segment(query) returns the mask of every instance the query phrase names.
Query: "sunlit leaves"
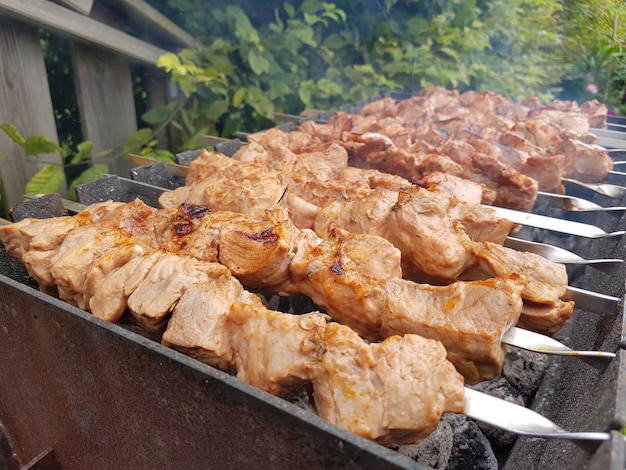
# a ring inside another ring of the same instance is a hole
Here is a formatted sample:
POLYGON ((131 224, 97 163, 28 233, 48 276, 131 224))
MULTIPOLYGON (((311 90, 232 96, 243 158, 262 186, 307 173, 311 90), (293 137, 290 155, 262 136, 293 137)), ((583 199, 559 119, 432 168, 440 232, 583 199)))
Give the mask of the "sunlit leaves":
POLYGON ((55 165, 48 165, 36 173, 27 184, 25 190, 25 194, 52 194, 59 191, 65 180, 65 176, 63 170, 59 167, 55 165))

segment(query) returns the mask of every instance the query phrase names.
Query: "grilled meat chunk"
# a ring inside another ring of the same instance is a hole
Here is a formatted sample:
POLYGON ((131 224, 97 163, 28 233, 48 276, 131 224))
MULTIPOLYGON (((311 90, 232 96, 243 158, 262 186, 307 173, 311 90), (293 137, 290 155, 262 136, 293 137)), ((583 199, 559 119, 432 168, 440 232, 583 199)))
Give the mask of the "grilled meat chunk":
POLYGON ((296 252, 290 267, 293 283, 306 295, 312 298, 316 304, 328 311, 336 320, 352 327, 360 334, 369 339, 380 339, 380 326, 386 294, 386 285, 389 278, 401 277, 400 252, 388 242, 380 237, 367 235, 356 235, 337 228, 330 232, 326 238, 320 238, 311 231, 305 230, 296 241, 296 252))
POLYGON ((294 283, 339 322, 349 326, 366 339, 374 340, 397 334, 415 333, 442 341, 448 350, 449 358, 468 381, 473 383, 493 377, 500 372, 504 358, 504 350, 500 340, 506 329, 516 324, 522 310, 521 293, 525 285, 525 279, 517 275, 473 282, 458 282, 439 287, 402 280, 398 253, 388 242, 376 236, 358 235, 336 229, 323 239, 319 239, 311 232, 305 231, 298 241, 298 246, 291 267, 294 283))
POLYGON ((324 348, 324 334, 328 316, 319 312, 313 312, 301 315, 295 315, 278 312, 251 304, 233 304, 225 317, 233 351, 237 376, 241 380, 265 391, 286 398, 293 398, 306 391, 311 392, 311 379, 317 375, 324 348))
POLYGON ((434 430, 444 412, 463 412, 465 402, 463 388, 463 379, 446 360, 446 352, 439 342, 422 338, 416 335, 393 336, 380 343, 367 344, 351 329, 331 322, 326 328, 324 352, 321 361, 322 372, 313 378, 313 397, 316 410, 321 417, 354 433, 385 445, 404 443, 414 443, 425 437, 434 430))
POLYGON ((89 308, 94 316, 113 323, 119 321, 128 308, 128 299, 140 282, 144 280, 148 273, 164 253, 160 251, 154 251, 147 253, 139 254, 108 274, 97 284, 89 301, 89 308))
POLYGON ((517 323, 522 309, 521 291, 524 286, 523 280, 514 275, 508 278, 501 277, 480 281, 456 282, 446 286, 435 286, 413 283, 400 279, 391 279, 387 284, 387 295, 381 328, 381 336, 386 337, 396 334, 416 334, 441 341, 447 349, 448 358, 469 383, 475 383, 496 376, 500 373, 506 351, 505 347, 501 342, 501 337, 506 330, 517 323))
MULTIPOLYGON (((228 371, 236 367, 232 333, 227 325, 226 317, 232 305, 249 306, 255 309, 262 309, 263 305, 259 297, 243 289, 242 285, 223 267, 217 264, 211 263, 210 268, 202 273, 199 280, 187 288, 174 307, 171 317, 162 338, 162 343, 212 366, 228 371)), ((261 369, 257 374, 264 374, 265 370, 261 369)))

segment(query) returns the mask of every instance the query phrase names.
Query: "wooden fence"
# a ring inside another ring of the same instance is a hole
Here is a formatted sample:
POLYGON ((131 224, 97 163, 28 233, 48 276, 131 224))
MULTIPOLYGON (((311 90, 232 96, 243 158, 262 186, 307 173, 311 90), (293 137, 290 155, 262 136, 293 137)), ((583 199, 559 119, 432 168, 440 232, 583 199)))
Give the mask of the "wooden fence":
MULTIPOLYGON (((83 138, 94 142, 94 153, 102 150, 120 147, 137 129, 131 70, 142 74, 149 106, 165 104, 171 95, 166 75, 156 68, 156 62, 162 54, 195 44, 194 39, 142 0, 0 0, 0 122, 14 125, 24 136, 43 135, 58 143, 52 100, 40 39, 41 30, 68 37, 73 74, 68 80, 73 80, 76 92, 83 138), (135 36, 126 32, 130 25, 135 36), (149 41, 138 36, 151 37, 149 41)), ((21 202, 26 182, 40 169, 51 164, 64 165, 60 154, 47 154, 37 158, 24 156, 23 150, 0 132, 0 152, 1 200, 3 211, 21 202)), ((126 176, 131 165, 127 158, 121 157, 107 162, 111 172, 126 176)))

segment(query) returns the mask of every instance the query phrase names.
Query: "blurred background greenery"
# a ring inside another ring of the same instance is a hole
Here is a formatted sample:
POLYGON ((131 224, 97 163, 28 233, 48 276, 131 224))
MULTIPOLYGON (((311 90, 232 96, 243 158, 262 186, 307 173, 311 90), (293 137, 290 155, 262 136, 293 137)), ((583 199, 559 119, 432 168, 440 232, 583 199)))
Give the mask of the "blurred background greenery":
MULTIPOLYGON (((272 126, 274 112, 297 114, 306 109, 332 110, 340 105, 376 96, 385 91, 416 93, 423 87, 436 86, 465 90, 491 90, 515 100, 537 95, 543 101, 555 99, 582 101, 597 98, 616 114, 625 114, 626 60, 624 53, 626 6, 624 1, 576 0, 342 0, 331 2, 315 0, 278 1, 239 0, 231 2, 204 0, 151 0, 147 2, 201 41, 202 46, 161 57, 160 65, 181 90, 180 101, 159 109, 147 109, 140 77, 136 77, 136 106, 141 124, 150 129, 169 121, 180 133, 180 145, 171 152, 198 147, 198 137, 208 134, 230 137, 237 131, 254 131, 272 126)), ((77 125, 75 95, 65 81, 63 87, 52 84, 61 146, 69 152, 82 139, 77 125)), ((66 78, 70 61, 59 38, 43 36, 51 83, 66 78)), ((153 140, 151 149, 144 145, 144 154, 157 149, 153 140)), ((172 153, 164 152, 156 158, 170 158, 172 153)))

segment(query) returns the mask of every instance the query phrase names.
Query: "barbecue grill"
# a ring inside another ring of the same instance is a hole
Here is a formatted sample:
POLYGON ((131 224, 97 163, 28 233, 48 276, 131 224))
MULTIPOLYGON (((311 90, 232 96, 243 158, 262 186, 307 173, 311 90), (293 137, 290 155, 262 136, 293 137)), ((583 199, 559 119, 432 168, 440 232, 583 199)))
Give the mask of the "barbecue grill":
MULTIPOLYGON (((107 323, 39 291, 22 266, 1 251, 0 292, 5 300, 0 308, 0 367, 4 374, 0 386, 0 419, 14 454, 23 466, 46 468, 165 468, 236 468, 253 464, 260 468, 426 468, 411 459, 327 423, 301 406, 278 399, 160 344, 138 327, 107 323)), ((555 337, 575 350, 598 350, 618 353, 608 366, 597 367, 575 357, 549 356, 547 371, 529 406, 568 430, 609 431, 611 440, 600 443, 520 436, 499 455, 501 468, 622 469, 626 460, 626 444, 620 431, 626 423, 626 341, 624 295, 625 268, 617 263, 606 272, 593 266, 570 268, 571 286, 622 299, 613 310, 600 312, 578 310, 555 337)), ((183 183, 182 176, 161 162, 133 168, 130 179, 111 176, 76 189, 82 205, 112 199, 126 202, 138 197, 156 208, 158 195, 183 183)), ((587 259, 626 258, 626 237, 583 239, 526 227, 519 233, 522 238, 575 246, 578 254, 587 259)), ((14 217, 59 215, 71 208, 55 194, 14 208, 14 217)), ((626 227, 624 211, 577 214, 577 220, 613 233, 626 227)), ((626 206, 626 196, 616 200, 584 191, 580 194, 601 206, 626 206)), ((604 142, 626 141, 620 119, 612 119, 604 142)), ((216 144, 216 149, 231 156, 242 143, 237 139, 216 144)), ((569 213, 558 209, 537 207, 540 214, 568 219, 569 213)), ((198 154, 188 152, 178 155, 180 164, 185 165, 198 154)), ((360 104, 343 110, 356 112, 360 104)), ((14 458, 8 464, 18 468, 14 458)))

